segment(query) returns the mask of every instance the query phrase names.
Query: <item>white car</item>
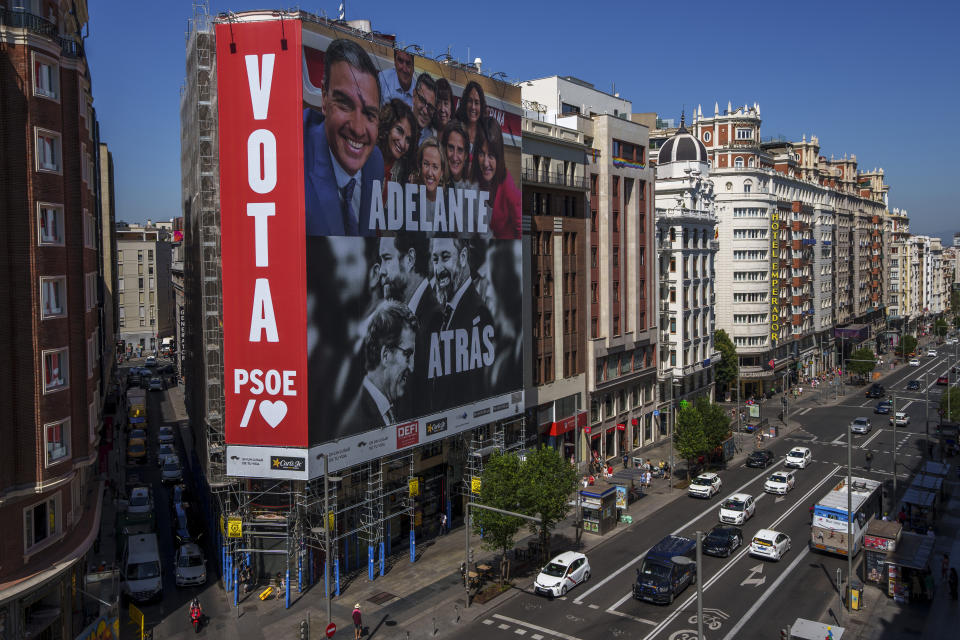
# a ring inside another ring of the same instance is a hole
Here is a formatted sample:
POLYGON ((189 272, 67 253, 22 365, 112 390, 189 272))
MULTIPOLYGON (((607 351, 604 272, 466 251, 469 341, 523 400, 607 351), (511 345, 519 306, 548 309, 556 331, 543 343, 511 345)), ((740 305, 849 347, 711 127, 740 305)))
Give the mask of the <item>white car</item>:
POLYGON ((914 367, 919 367, 920 363, 919 359, 915 358, 913 358, 908 362, 909 366, 914 367))
POLYGON ((872 426, 869 419, 865 417, 856 417, 851 423, 850 428, 853 433, 864 434, 868 433, 871 430, 872 426))
POLYGON ((148 514, 153 512, 153 499, 149 487, 142 486, 133 488, 131 492, 127 510, 129 514, 148 514))
POLYGON ((709 498, 716 494, 720 491, 722 484, 720 477, 715 473, 702 473, 693 479, 688 488, 688 495, 695 497, 709 498))
POLYGON ((205 558, 202 551, 196 543, 184 543, 178 549, 175 556, 175 574, 177 587, 205 584, 207 579, 205 558))
POLYGON ((928 349, 927 356, 930 357, 937 357, 938 354, 936 350, 932 349, 930 349, 929 351, 928 349))
POLYGON ((722 502, 719 512, 719 521, 728 524, 743 525, 755 512, 755 500, 752 495, 744 493, 738 493, 729 497, 722 502))
POLYGON ((793 447, 786 455, 785 462, 785 466, 803 469, 812 461, 812 454, 810 449, 805 447, 793 447))
POLYGON ((563 596, 574 586, 590 579, 590 567, 587 557, 582 553, 570 551, 561 554, 552 559, 540 572, 534 582, 534 593, 555 597, 563 596))
POLYGON ((795 472, 790 470, 786 470, 776 472, 770 475, 764 484, 764 491, 770 493, 784 495, 794 487, 795 483, 795 472))
POLYGON ((750 555, 773 559, 779 561, 783 556, 791 547, 791 539, 787 534, 769 529, 761 529, 753 538, 749 550, 750 555))
POLYGON ((176 482, 180 482, 182 479, 182 468, 178 456, 174 455, 166 457, 162 466, 161 467, 161 480, 163 483, 176 482))
POLYGON ((162 444, 172 444, 174 441, 174 429, 169 426, 161 426, 158 431, 158 442, 162 444))
POLYGON ((145 366, 150 367, 152 367, 157 365, 157 360, 155 356, 147 356, 145 360, 145 366))
POLYGON ((896 412, 895 416, 891 416, 890 421, 890 425, 896 424, 896 426, 907 426, 910 422, 910 416, 904 412, 896 412))

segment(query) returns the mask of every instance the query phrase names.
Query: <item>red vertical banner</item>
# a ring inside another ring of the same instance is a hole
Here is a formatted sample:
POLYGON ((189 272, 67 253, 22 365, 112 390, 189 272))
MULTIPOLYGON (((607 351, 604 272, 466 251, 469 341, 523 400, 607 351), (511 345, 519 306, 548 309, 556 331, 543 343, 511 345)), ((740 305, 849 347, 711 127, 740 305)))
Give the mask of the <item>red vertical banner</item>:
POLYGON ((216 24, 221 221, 221 242, 226 443, 299 448, 308 446, 307 425, 305 239, 303 188, 301 22, 277 20, 216 24))

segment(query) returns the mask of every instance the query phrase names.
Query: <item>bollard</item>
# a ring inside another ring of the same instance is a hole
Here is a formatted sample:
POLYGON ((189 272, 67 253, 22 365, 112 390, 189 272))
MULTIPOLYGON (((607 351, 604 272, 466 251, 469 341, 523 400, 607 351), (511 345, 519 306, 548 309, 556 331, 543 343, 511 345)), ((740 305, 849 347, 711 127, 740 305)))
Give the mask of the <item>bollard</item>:
POLYGON ((461 619, 461 613, 460 608, 458 604, 455 604, 454 607, 455 607, 456 617, 456 623, 459 624, 461 619))

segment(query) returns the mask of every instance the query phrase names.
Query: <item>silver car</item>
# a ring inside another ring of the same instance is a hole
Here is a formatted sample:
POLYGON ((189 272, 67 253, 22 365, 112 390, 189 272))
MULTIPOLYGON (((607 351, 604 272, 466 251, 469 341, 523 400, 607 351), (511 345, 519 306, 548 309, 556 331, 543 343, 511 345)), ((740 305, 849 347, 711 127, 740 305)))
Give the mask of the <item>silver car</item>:
POLYGON ((161 481, 164 483, 179 482, 182 480, 182 467, 178 457, 174 455, 170 456, 167 456, 161 468, 161 481))
POLYGON ((872 426, 869 419, 865 417, 856 417, 851 423, 850 428, 853 433, 862 434, 866 434, 871 430, 872 426))

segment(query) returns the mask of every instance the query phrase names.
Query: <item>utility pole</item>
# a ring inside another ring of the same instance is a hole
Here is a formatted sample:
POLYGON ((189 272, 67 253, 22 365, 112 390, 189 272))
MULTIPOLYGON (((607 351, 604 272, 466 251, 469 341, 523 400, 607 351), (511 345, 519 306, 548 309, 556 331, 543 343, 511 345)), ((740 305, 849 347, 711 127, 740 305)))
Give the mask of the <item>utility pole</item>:
POLYGON ((847 534, 846 538, 847 554, 847 565, 848 571, 847 576, 846 597, 846 608, 849 614, 850 608, 850 602, 852 590, 852 577, 853 555, 851 542, 852 534, 852 521, 853 517, 852 510, 852 429, 849 422, 847 427, 848 435, 848 442, 847 489, 847 534))
POLYGON ((668 486, 672 491, 673 485, 672 479, 674 474, 674 454, 673 439, 675 423, 673 385, 673 369, 671 368, 668 380, 670 405, 669 404, 668 425, 669 451, 670 471, 668 481, 668 486))
POLYGON ((891 512, 892 510, 892 505, 896 503, 897 495, 897 437, 896 433, 897 425, 897 399, 894 394, 892 398, 893 422, 893 493, 891 505, 891 512))
POLYGON ((705 640, 703 629, 703 587, 704 579, 701 570, 702 566, 702 554, 703 532, 698 530, 696 533, 696 556, 697 586, 697 636, 698 640, 705 640))
POLYGON ((740 368, 741 364, 739 353, 737 356, 737 446, 740 450, 742 446, 741 440, 742 422, 741 414, 742 416, 742 394, 741 390, 742 388, 740 368))

